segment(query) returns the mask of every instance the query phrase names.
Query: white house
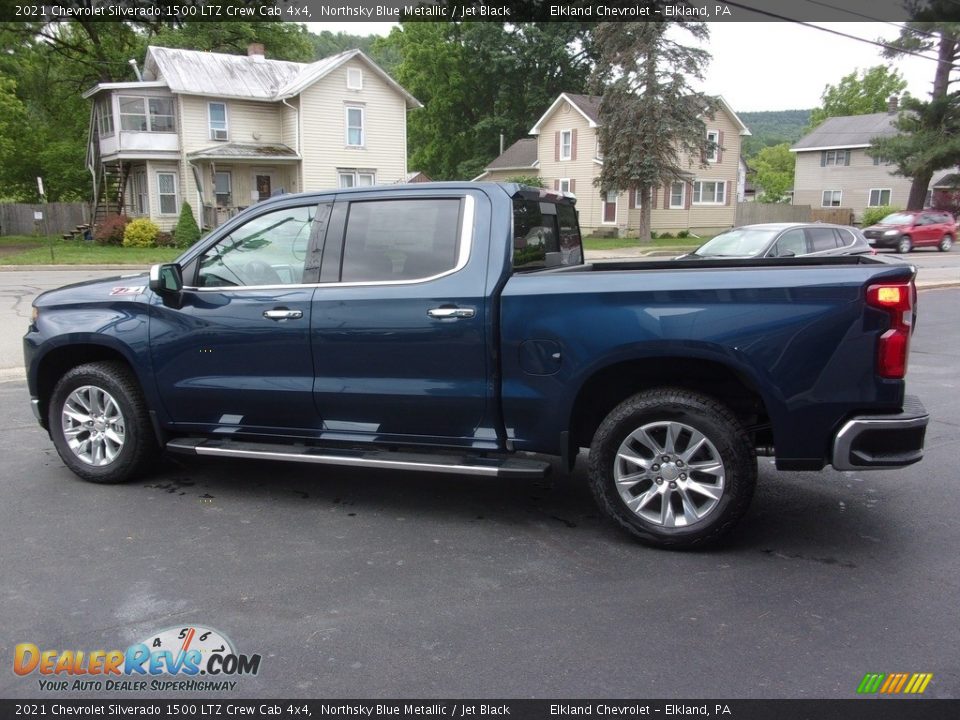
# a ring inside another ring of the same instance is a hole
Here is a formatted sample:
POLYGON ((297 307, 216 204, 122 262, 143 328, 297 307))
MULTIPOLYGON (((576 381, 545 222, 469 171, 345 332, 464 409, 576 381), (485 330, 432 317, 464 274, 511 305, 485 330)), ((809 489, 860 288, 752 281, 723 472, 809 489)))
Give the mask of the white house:
POLYGON ((360 50, 352 50, 308 64, 266 59, 263 45, 253 43, 245 56, 149 46, 140 81, 98 84, 83 95, 93 100, 87 159, 99 213, 121 209, 132 217, 151 217, 163 230, 175 226, 183 201, 189 201, 202 225, 214 226, 249 205, 277 193, 402 182, 407 178, 406 112, 423 106, 360 50))

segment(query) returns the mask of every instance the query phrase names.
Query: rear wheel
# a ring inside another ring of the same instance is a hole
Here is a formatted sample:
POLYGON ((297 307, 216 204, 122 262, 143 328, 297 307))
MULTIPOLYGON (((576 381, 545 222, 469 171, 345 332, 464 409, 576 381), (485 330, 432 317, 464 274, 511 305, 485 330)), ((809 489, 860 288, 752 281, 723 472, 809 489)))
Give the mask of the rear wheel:
POLYGON ((899 240, 897 246, 897 252, 902 254, 906 254, 911 252, 913 246, 910 236, 904 234, 899 240))
POLYGON ((591 489, 600 507, 618 524, 646 544, 659 547, 680 549, 704 546, 717 540, 742 517, 749 505, 755 487, 757 471, 755 450, 738 420, 726 406, 708 397, 681 389, 666 388, 639 393, 620 404, 603 420, 592 441, 589 464, 591 489))
POLYGON ((938 249, 943 252, 948 252, 951 248, 953 243, 953 239, 950 234, 945 234, 941 240, 938 245, 938 249))
POLYGON ((98 483, 117 483, 131 479, 145 468, 158 452, 145 402, 136 379, 126 365, 118 362, 95 362, 73 368, 62 377, 54 389, 48 410, 48 420, 55 447, 68 468, 83 479, 98 483))

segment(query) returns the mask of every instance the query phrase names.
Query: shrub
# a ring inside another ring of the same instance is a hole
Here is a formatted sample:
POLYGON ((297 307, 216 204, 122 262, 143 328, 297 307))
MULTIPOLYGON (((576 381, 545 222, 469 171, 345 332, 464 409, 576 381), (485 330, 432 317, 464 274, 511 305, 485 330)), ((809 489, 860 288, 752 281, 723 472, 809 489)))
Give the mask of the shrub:
POLYGON ((177 225, 173 234, 177 246, 182 247, 188 247, 194 244, 201 236, 200 230, 189 203, 183 202, 177 225))
POLYGON ((651 231, 650 234, 651 240, 656 239, 659 237, 657 232, 653 231, 651 231))
POLYGON ((677 238, 684 239, 689 238, 690 234, 688 230, 682 230, 677 233, 677 238))
POLYGON ((123 244, 125 230, 130 221, 126 215, 120 214, 114 214, 106 216, 103 221, 96 226, 94 236, 95 242, 100 245, 114 245, 119 246, 123 244))
POLYGON ((660 240, 661 239, 673 239, 674 236, 669 232, 664 232, 659 235, 660 240))
POLYGON ((861 223, 864 227, 877 223, 884 217, 889 214, 901 211, 901 208, 892 206, 881 206, 877 207, 865 208, 862 218, 861 223))
POLYGON ((123 246, 128 247, 154 247, 160 231, 157 225, 147 218, 138 218, 129 223, 126 228, 123 239, 123 246))
POLYGON ((172 233, 160 231, 157 235, 155 242, 156 247, 177 247, 172 233))

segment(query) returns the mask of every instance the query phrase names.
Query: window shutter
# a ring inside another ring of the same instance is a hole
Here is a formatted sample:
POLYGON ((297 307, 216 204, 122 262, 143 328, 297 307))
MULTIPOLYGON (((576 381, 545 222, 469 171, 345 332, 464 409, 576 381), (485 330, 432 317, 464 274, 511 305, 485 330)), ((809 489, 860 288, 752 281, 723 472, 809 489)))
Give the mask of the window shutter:
POLYGON ((577 160, 577 129, 572 129, 571 134, 571 160, 573 161, 577 160))
POLYGON ((637 190, 635 186, 628 189, 628 209, 636 209, 636 196, 637 190))
POLYGON ((820 166, 822 167, 826 166, 826 150, 822 151, 821 152, 820 166))
POLYGON ((555 161, 560 161, 560 131, 555 131, 555 161))
POLYGON ((554 182, 554 188, 552 188, 556 191, 559 191, 560 188, 559 183, 559 179, 555 179, 554 182))
POLYGON ((729 191, 729 187, 730 183, 726 180, 723 184, 724 188, 725 200, 725 205, 730 206, 731 204, 731 194, 729 191))
POLYGON ((655 188, 651 188, 650 192, 651 202, 651 208, 656 210, 657 206, 657 196, 658 194, 655 188))
POLYGON ((850 161, 851 151, 847 150, 846 152, 845 150, 845 158, 844 163, 845 167, 850 165, 850 161))
POLYGON ((724 133, 721 129, 718 133, 718 145, 716 153, 717 163, 722 162, 722 151, 724 139, 724 133))
POLYGON ((690 210, 692 203, 693 187, 693 183, 687 183, 685 187, 685 204, 684 202, 685 209, 690 210))
POLYGON ((576 192, 576 180, 572 178, 571 178, 569 182, 569 190, 572 194, 576 192))
POLYGON ((671 187, 669 183, 664 186, 664 209, 668 209, 671 207, 670 196, 670 191, 671 187))

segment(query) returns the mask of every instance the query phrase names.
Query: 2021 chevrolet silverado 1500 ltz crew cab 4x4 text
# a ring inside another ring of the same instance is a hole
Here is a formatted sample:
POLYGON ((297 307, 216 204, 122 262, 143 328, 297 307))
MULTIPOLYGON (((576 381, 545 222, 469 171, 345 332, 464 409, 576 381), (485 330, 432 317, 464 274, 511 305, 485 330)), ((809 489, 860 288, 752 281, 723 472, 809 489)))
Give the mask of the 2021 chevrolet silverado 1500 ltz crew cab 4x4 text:
POLYGON ((571 469, 580 448, 589 448, 589 481, 598 503, 618 524, 647 543, 667 547, 694 547, 716 539, 745 513, 755 487, 758 448, 772 451, 781 470, 892 468, 919 461, 928 417, 919 401, 906 396, 904 379, 916 297, 913 267, 871 256, 584 264, 575 201, 565 195, 508 184, 439 183, 288 195, 261 202, 214 231, 172 263, 153 267, 148 276, 87 282, 40 295, 24 345, 32 407, 67 467, 88 481, 110 483, 137 476, 161 449, 176 453, 533 478, 550 466, 536 454, 558 456, 571 469))

